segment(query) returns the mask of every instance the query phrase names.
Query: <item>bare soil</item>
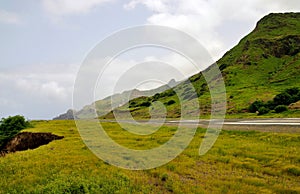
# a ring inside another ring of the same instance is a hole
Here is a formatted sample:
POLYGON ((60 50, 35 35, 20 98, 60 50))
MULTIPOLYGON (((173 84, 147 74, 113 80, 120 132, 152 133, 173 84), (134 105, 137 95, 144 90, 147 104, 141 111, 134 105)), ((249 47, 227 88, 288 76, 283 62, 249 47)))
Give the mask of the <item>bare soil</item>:
POLYGON ((27 132, 23 132, 18 134, 12 139, 6 145, 0 152, 0 156, 3 156, 8 153, 12 153, 17 151, 21 151, 31 149, 35 149, 43 145, 45 145, 49 143, 54 140, 58 140, 64 138, 63 136, 59 136, 49 133, 35 133, 27 132))

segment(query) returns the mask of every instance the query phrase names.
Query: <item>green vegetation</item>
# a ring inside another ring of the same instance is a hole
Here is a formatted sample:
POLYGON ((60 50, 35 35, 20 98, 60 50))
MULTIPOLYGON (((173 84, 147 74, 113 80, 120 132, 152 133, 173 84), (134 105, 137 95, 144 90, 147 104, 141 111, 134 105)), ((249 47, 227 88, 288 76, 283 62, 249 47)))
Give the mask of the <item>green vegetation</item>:
POLYGON ((296 102, 300 100, 300 91, 298 88, 294 87, 295 88, 291 88, 287 89, 283 92, 275 96, 273 100, 271 101, 266 102, 266 103, 261 100, 258 100, 252 103, 249 107, 249 111, 253 113, 258 112, 258 116, 259 115, 267 114, 270 110, 274 110, 277 113, 281 113, 285 111, 288 111, 288 107, 285 105, 289 105, 296 102))
MULTIPOLYGON (((97 101, 89 105, 84 106, 81 110, 77 111, 75 111, 71 109, 66 112, 67 113, 62 114, 57 117, 53 118, 56 120, 68 120, 73 119, 73 117, 82 119, 89 118, 94 118, 95 113, 94 108, 95 107, 96 107, 97 113, 98 116, 102 116, 105 115, 111 111, 112 109, 124 104, 124 100, 125 102, 129 97, 129 99, 133 99, 142 96, 153 96, 154 94, 158 94, 158 98, 160 95, 160 93, 158 93, 169 89, 169 85, 165 85, 158 88, 150 90, 142 91, 135 89, 127 91, 125 91, 122 93, 113 95, 97 101), (114 104, 111 104, 111 103, 113 99, 114 104)), ((135 104, 135 102, 134 102, 128 106, 132 107, 136 107, 140 105, 141 104, 135 104)), ((174 79, 171 85, 175 85, 177 84, 174 79)), ((149 106, 147 102, 146 101, 145 107, 149 106)), ((173 94, 169 94, 167 95, 171 95, 173 94)))
MULTIPOLYGON (((288 105, 292 102, 284 99, 291 99, 291 96, 284 94, 273 99, 278 94, 291 88, 300 88, 299 78, 300 74, 300 13, 287 13, 285 14, 271 14, 265 17, 258 22, 256 28, 248 35, 239 42, 239 44, 226 53, 217 63, 222 73, 226 87, 227 101, 227 118, 239 117, 243 114, 248 117, 262 117, 255 113, 261 107, 253 107, 255 111, 251 109, 249 114, 249 106, 259 99, 264 102, 266 102, 274 100, 274 105, 270 103, 261 110, 268 112, 267 109, 274 110, 277 105, 288 105)), ((142 97, 130 100, 136 105, 130 109, 133 116, 137 118, 148 118, 150 115, 148 106, 140 106, 142 99, 146 102, 159 101, 165 104, 172 100, 177 102, 166 108, 168 112, 167 117, 172 118, 180 117, 180 102, 184 102, 184 109, 188 111, 191 118, 197 117, 197 111, 192 112, 194 104, 188 102, 198 97, 199 101, 201 117, 205 118, 209 117, 211 105, 209 89, 202 73, 198 73, 188 79, 193 84, 196 94, 185 80, 173 88, 155 95, 146 99, 142 97), (178 100, 178 96, 182 97, 181 101, 178 100)), ((300 113, 299 107, 297 110, 291 110, 280 113, 272 111, 262 116, 266 117, 282 117, 283 115, 289 117, 297 117, 300 113)), ((110 112, 105 118, 114 118, 110 112)), ((125 107, 121 107, 117 109, 122 111, 125 107)), ((294 98, 293 102, 297 101, 294 98)))
MULTIPOLYGON (((131 171, 112 166, 95 157, 83 143, 73 121, 33 121, 35 128, 25 129, 31 132, 50 132, 66 138, 35 149, 9 154, 0 158, 0 193, 245 193, 300 193, 300 134, 274 133, 250 131, 222 131, 218 139, 211 150, 205 156, 199 156, 199 148, 206 132, 199 127, 193 140, 184 152, 172 161, 165 165, 151 170, 131 171)), ((270 14, 259 21, 254 31, 240 41, 238 45, 229 51, 217 62, 222 72, 226 87, 229 118, 262 117, 300 117, 300 110, 287 108, 291 103, 299 101, 300 51, 300 14, 288 13, 290 14, 270 14)), ((149 118, 154 102, 158 101, 166 105, 167 118, 177 118, 181 116, 181 108, 188 112, 191 118, 198 117, 198 110, 194 111, 195 103, 199 103, 202 118, 209 117, 211 100, 208 85, 202 74, 198 73, 171 89, 161 88, 161 91, 152 91, 139 98, 140 91, 135 91, 128 104, 115 109, 121 113, 129 107, 131 114, 136 118, 149 118), (189 81, 195 88, 190 87, 189 81)), ((176 132, 176 126, 163 126, 153 134, 142 136, 131 134, 116 123, 107 122, 102 124, 109 136, 118 143, 129 148, 141 150, 157 147, 168 141, 176 132)), ((15 119, 9 118, 1 120, 0 130, 2 139, 12 136, 28 125, 18 124, 15 119), (13 128, 3 127, 13 125, 13 128)), ((96 103, 98 114, 103 115, 110 111, 110 97, 96 103)), ((88 115, 93 113, 90 106, 86 106, 78 115, 88 115)), ((115 96, 118 102, 122 102, 123 96, 120 94, 115 96)), ((112 112, 102 118, 113 118, 112 112)))
POLYGON ((284 105, 279 105, 274 108, 274 109, 276 113, 280 113, 288 110, 288 107, 284 105))
POLYGON ((173 100, 171 100, 166 103, 167 105, 171 105, 177 103, 173 100))
POLYGON ((10 116, 7 118, 2 118, 0 121, 0 152, 9 140, 10 140, 23 129, 27 128, 31 126, 28 120, 27 122, 24 117, 19 115, 15 115, 17 116, 10 116))
MULTIPOLYGON (((155 95, 147 97, 143 96, 130 100, 129 103, 119 108, 115 109, 115 111, 119 111, 121 113, 126 110, 129 106, 129 109, 134 118, 149 118, 150 116, 149 110, 153 110, 153 106, 152 106, 154 102, 159 101, 166 105, 167 111, 167 117, 170 118, 175 118, 180 117, 180 107, 178 107, 179 103, 179 101, 178 97, 173 89, 169 89, 161 93, 156 93, 155 95)), ((102 118, 106 119, 110 119, 114 118, 112 111, 106 115, 101 117, 102 118)))
MULTIPOLYGON (((300 134, 274 133, 251 131, 222 131, 212 149, 205 156, 199 156, 199 148, 206 132, 204 129, 199 128, 187 149, 172 161, 165 165, 151 170, 133 171, 118 168, 110 165, 95 157, 82 141, 73 121, 33 121, 34 128, 24 130, 31 132, 50 132, 65 138, 32 150, 18 152, 0 157, 0 194, 5 193, 245 193, 300 193, 300 134)), ((227 94, 228 118, 263 117, 300 117, 300 110, 288 109, 287 105, 300 100, 299 84, 300 68, 300 14, 288 13, 290 14, 270 14, 259 21, 254 31, 241 40, 239 44, 228 52, 218 61, 226 86, 227 94)), ((202 117, 209 117, 211 107, 209 89, 204 77, 199 73, 182 82, 171 89, 161 88, 138 98, 140 91, 133 91, 137 98, 132 98, 125 106, 115 109, 121 113, 128 107, 132 115, 137 118, 149 118, 154 102, 158 101, 165 105, 168 118, 177 118, 181 116, 181 108, 187 111, 191 118, 198 116, 198 111, 192 112, 196 102, 200 104, 202 117), (190 87, 189 82, 193 83, 194 89, 190 87)), ((108 135, 116 142, 126 147, 139 150, 144 150, 160 146, 169 140, 176 132, 176 126, 163 126, 153 134, 141 136, 135 134, 131 134, 116 123, 107 122, 102 124, 108 135)), ((29 127, 29 123, 21 116, 16 116, 0 120, 0 147, 22 129, 29 127)), ((96 103, 98 114, 103 115, 110 111, 110 97, 96 103)), ((94 115, 90 106, 86 106, 77 116, 94 115)), ((116 102, 121 102, 124 96, 118 93, 116 102)), ((111 111, 105 118, 113 118, 111 111)))
MULTIPOLYGON (((25 129, 31 132, 49 132, 66 137, 59 141, 54 141, 47 145, 42 146, 34 150, 30 150, 8 154, 4 157, 0 157, 0 193, 205 193, 300 193, 300 182, 300 134, 266 133, 251 131, 222 131, 213 148, 204 156, 198 156, 199 147, 206 131, 199 128, 193 140, 185 151, 168 164, 151 170, 133 171, 122 169, 112 166, 95 157, 83 143, 73 121, 33 121, 35 128, 25 129)), ((110 137, 120 144, 124 146, 136 149, 145 149, 158 146, 166 142, 176 131, 176 127, 164 126, 152 135, 146 136, 140 136, 128 133, 116 123, 103 123, 103 126, 110 137)))
POLYGON ((260 107, 258 110, 258 115, 262 115, 268 113, 270 110, 268 108, 264 107, 260 107))
POLYGON ((258 100, 254 102, 249 106, 249 111, 252 113, 254 113, 260 109, 258 108, 264 107, 265 103, 263 101, 259 100, 258 100))

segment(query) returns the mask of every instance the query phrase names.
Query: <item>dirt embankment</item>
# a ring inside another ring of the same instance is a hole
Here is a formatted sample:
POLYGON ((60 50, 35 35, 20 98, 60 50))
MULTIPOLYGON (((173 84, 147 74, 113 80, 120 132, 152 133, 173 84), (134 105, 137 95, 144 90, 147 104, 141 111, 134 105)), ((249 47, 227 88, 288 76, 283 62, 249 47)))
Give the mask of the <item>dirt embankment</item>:
POLYGON ((0 149, 0 156, 4 156, 5 154, 14 152, 19 151, 38 148, 40 146, 45 145, 49 143, 54 140, 58 140, 64 138, 63 136, 59 136, 49 133, 35 133, 27 132, 23 132, 16 135, 12 140, 11 139, 1 151, 0 149))

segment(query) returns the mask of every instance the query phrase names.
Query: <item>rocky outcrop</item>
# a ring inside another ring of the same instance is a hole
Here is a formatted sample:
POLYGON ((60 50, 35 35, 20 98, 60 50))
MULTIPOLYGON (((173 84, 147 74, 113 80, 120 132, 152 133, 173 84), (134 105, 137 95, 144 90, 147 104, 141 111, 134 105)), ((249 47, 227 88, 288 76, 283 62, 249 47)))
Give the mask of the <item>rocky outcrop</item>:
POLYGON ((70 109, 66 112, 67 113, 62 114, 57 117, 53 118, 53 120, 74 120, 74 116, 76 113, 74 110, 70 109))
POLYGON ((298 101, 298 102, 290 104, 289 107, 289 109, 294 110, 300 110, 300 101, 298 101))

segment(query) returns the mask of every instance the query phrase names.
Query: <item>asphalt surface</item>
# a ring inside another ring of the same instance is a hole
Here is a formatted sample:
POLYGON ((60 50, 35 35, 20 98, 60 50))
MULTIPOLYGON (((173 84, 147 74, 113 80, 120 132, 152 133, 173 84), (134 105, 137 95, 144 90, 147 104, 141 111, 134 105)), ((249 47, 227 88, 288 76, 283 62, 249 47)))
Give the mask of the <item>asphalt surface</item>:
MULTIPOLYGON (((299 126, 300 128, 300 118, 280 118, 278 119, 230 119, 224 120, 223 125, 249 125, 268 126, 299 126)), ((165 121, 168 123, 180 123, 178 122, 185 124, 196 124, 194 125, 201 124, 205 124, 209 123, 209 120, 185 120, 181 121, 165 121)), ((223 123, 216 120, 217 121, 212 121, 212 123, 221 124, 223 123)))
MULTIPOLYGON (((225 119, 223 123, 217 120, 212 120, 211 124, 209 120, 204 119, 196 120, 168 120, 163 122, 166 125, 178 125, 179 123, 183 126, 192 127, 198 126, 197 127, 207 128, 210 123, 211 128, 215 125, 220 126, 222 123, 222 130, 252 130, 264 132, 269 132, 292 133, 300 133, 300 118, 276 118, 272 119, 225 119)), ((149 122, 145 120, 139 120, 135 122, 154 124, 161 124, 162 122, 163 121, 153 120, 149 122)), ((136 121, 124 120, 118 120, 118 122, 128 123, 133 123, 136 121)), ((103 122, 117 122, 113 120, 106 120, 103 122)))
MULTIPOLYGON (((222 130, 232 130, 253 131, 267 132, 280 133, 300 133, 300 118, 276 118, 272 119, 227 119, 223 122, 222 130)), ((198 123, 199 128, 200 127, 207 128, 209 123, 209 120, 200 120, 198 123)), ((197 122, 198 121, 186 120, 188 121, 184 121, 184 125, 197 125, 197 122)), ((210 123, 213 128, 214 123, 217 124, 222 124, 218 121, 213 121, 210 123)), ((168 121, 171 122, 175 123, 178 121, 168 121)))

